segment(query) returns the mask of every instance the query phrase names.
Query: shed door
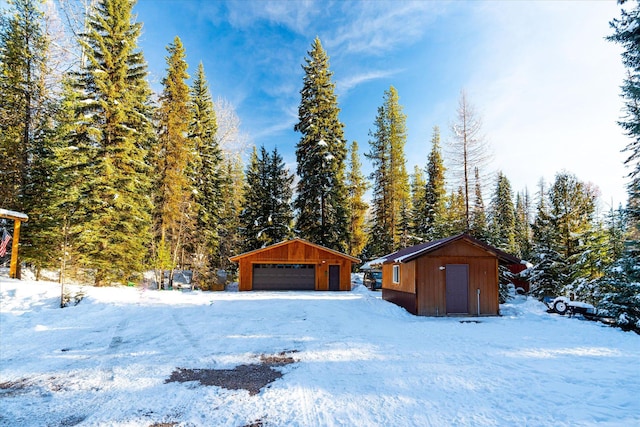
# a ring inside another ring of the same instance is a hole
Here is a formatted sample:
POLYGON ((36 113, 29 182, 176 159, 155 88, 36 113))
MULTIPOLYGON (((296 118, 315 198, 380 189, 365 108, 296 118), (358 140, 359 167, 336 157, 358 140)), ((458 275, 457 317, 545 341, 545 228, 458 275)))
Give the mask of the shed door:
POLYGON ((315 265, 311 264, 254 264, 253 269, 253 290, 315 290, 315 265))
POLYGON ((447 314, 468 314, 468 270, 469 266, 466 264, 446 264, 446 304, 447 314))
POLYGON ((329 268, 329 290, 332 291, 339 291, 340 289, 340 266, 338 265, 330 265, 329 268))

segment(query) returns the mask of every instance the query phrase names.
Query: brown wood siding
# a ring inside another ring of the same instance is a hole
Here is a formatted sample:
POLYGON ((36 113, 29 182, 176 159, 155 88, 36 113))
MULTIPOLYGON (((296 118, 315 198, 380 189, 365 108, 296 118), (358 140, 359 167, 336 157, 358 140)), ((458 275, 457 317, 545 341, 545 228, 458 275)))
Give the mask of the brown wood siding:
POLYGON ((340 265, 340 291, 351 291, 351 272, 352 260, 346 257, 341 257, 337 254, 299 240, 294 240, 274 247, 248 254, 238 259, 239 267, 239 291, 247 291, 252 290, 253 264, 315 264, 315 290, 328 290, 329 277, 328 276, 328 265, 340 265))
POLYGON ((410 295, 414 297, 413 310, 415 314, 427 316, 446 316, 446 269, 440 269, 448 264, 469 264, 468 311, 469 315, 474 316, 478 315, 477 302, 477 289, 480 289, 480 315, 499 315, 498 288, 498 261, 497 254, 463 240, 452 242, 446 246, 428 253, 405 264, 395 264, 401 266, 400 275, 400 284, 393 284, 392 279, 393 264, 383 264, 383 298, 406 308, 410 311, 412 304, 409 300, 410 295))
POLYGON ((391 302, 406 309, 408 311, 413 314, 417 314, 416 309, 416 301, 415 294, 411 293, 404 292, 391 289, 382 288, 382 296, 384 300, 391 302))
POLYGON ((446 315, 446 270, 439 269, 449 264, 469 264, 468 314, 477 316, 477 289, 480 289, 480 315, 497 315, 499 307, 498 302, 498 285, 497 258, 489 256, 485 253, 485 257, 473 256, 440 256, 436 257, 426 256, 416 259, 417 267, 417 311, 419 315, 434 316, 446 315))
POLYGON ((417 314, 427 316, 441 316, 446 314, 445 285, 446 272, 438 267, 443 265, 441 259, 425 256, 415 260, 417 267, 417 280, 416 284, 417 292, 416 298, 417 314))
POLYGON ((432 251, 428 255, 433 257, 444 256, 459 256, 470 257, 477 256, 481 257, 492 256, 496 256, 483 248, 481 248, 465 240, 457 240, 439 249, 432 251))
POLYGON ((383 278, 382 279, 382 289, 390 289, 407 293, 415 294, 416 286, 416 274, 415 270, 417 262, 413 261, 408 263, 392 264, 383 264, 382 269, 383 278), (393 265, 400 265, 400 283, 393 283, 393 265))

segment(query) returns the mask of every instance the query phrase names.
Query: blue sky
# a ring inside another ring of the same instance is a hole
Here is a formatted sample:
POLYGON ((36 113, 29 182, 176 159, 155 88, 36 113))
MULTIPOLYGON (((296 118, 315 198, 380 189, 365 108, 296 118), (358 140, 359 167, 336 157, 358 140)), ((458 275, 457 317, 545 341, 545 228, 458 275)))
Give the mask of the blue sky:
MULTIPOLYGON (((620 152, 628 141, 615 122, 622 116, 619 88, 624 76, 619 47, 603 40, 611 32, 608 22, 620 13, 615 1, 473 1, 260 1, 140 0, 134 9, 144 26, 140 44, 148 63, 155 90, 165 72, 166 47, 177 34, 185 46, 191 75, 202 60, 214 98, 221 96, 233 104, 252 143, 281 150, 291 170, 295 172, 295 147, 300 135, 293 132, 302 84, 302 62, 317 35, 329 55, 347 141, 357 140, 363 153, 368 150, 369 133, 385 91, 392 85, 397 88, 407 119, 408 138, 406 148, 408 170, 426 165, 433 125, 440 126, 443 143, 451 139, 449 128, 455 117, 460 92, 463 88, 483 121, 483 132, 494 154, 490 169, 505 172, 516 192, 527 187, 533 195, 541 177, 550 182, 558 171, 566 170, 601 187, 603 208, 626 201, 624 155, 620 152)), ((363 157, 364 172, 370 172, 370 163, 363 157)))

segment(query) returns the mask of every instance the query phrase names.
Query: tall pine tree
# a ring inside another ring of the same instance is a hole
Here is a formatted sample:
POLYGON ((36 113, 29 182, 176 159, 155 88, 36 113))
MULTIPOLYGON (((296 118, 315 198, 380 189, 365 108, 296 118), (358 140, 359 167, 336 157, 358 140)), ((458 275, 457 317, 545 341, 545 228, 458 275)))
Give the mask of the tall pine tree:
POLYGON ((348 219, 347 196, 344 180, 345 174, 346 142, 343 133, 343 126, 338 117, 339 111, 335 88, 335 84, 331 81, 332 73, 329 69, 329 59, 321 44, 320 40, 316 37, 302 67, 305 73, 299 108, 299 120, 293 129, 302 134, 296 148, 297 172, 299 179, 294 207, 298 214, 296 228, 300 236, 313 242, 337 250, 346 250, 348 238, 348 219))
POLYGON ((515 254, 523 259, 528 260, 531 255, 531 228, 529 192, 525 189, 525 191, 517 194, 516 198, 515 215, 515 235, 517 251, 515 254))
POLYGON ((434 240, 447 237, 446 222, 447 213, 446 211, 447 197, 445 177, 445 167, 440 145, 440 130, 436 125, 433 129, 432 144, 432 148, 428 157, 427 170, 427 181, 425 189, 425 207, 420 220, 421 228, 421 236, 429 240, 434 240))
POLYGON ((629 154, 624 164, 629 168, 627 190, 628 194, 627 215, 629 225, 625 239, 626 249, 612 273, 613 289, 608 296, 609 310, 617 319, 618 324, 624 327, 630 327, 640 330, 640 303, 637 297, 640 286, 640 277, 637 266, 640 262, 640 3, 636 2, 635 6, 621 10, 621 17, 610 22, 614 32, 608 39, 623 46, 622 61, 627 70, 627 75, 622 86, 622 95, 626 115, 619 123, 631 140, 624 150, 629 154))
POLYGON ((0 207, 27 212, 31 220, 23 224, 21 234, 21 258, 35 267, 37 278, 40 268, 55 266, 59 253, 58 240, 55 236, 58 228, 58 212, 54 206, 53 178, 56 170, 54 159, 54 147, 57 142, 54 119, 57 107, 54 82, 59 78, 51 69, 51 45, 46 18, 41 8, 43 2, 36 0, 16 0, 9 3, 9 9, 0 18, 0 207))
POLYGON ((147 150, 153 138, 149 89, 146 79, 146 63, 136 44, 142 27, 133 21, 131 0, 101 0, 87 20, 87 32, 81 40, 87 60, 75 83, 78 96, 78 106, 71 144, 77 148, 78 160, 76 171, 81 174, 83 184, 79 194, 82 216, 79 226, 84 230, 79 237, 79 247, 83 264, 95 271, 95 284, 105 284, 115 280, 126 280, 132 273, 141 271, 150 235, 149 229, 151 221, 150 170, 147 160, 147 150))
POLYGON ((409 183, 404 152, 406 141, 406 117, 403 112, 396 89, 392 86, 384 94, 383 105, 379 107, 375 122, 376 130, 370 134, 373 138, 370 142, 371 151, 365 155, 372 160, 374 169, 371 175, 373 182, 373 218, 374 222, 373 233, 369 237, 370 241, 379 239, 385 236, 380 243, 379 255, 395 251, 407 243, 406 238, 409 228, 409 214, 411 210, 409 194, 409 183))
POLYGON ((155 175, 156 179, 156 237, 167 245, 170 251, 173 266, 178 265, 185 246, 190 243, 195 232, 194 184, 191 180, 190 170, 194 167, 192 163, 195 158, 194 140, 188 138, 190 109, 190 101, 189 88, 186 81, 189 77, 187 73, 188 66, 185 60, 185 51, 180 39, 175 37, 173 43, 167 47, 167 75, 162 79, 163 89, 157 114, 158 140, 155 175))
POLYGON ((245 181, 244 177, 242 161, 240 155, 228 155, 223 161, 223 169, 221 187, 222 202, 220 218, 220 223, 225 225, 219 229, 219 242, 217 252, 217 265, 223 269, 228 270, 233 270, 237 268, 237 264, 230 262, 228 258, 238 253, 243 246, 240 231, 240 214, 242 210, 242 206, 244 194, 243 187, 245 181))
POLYGON ((0 122, 0 157, 2 161, 2 173, 0 173, 0 206, 16 210, 29 210, 31 203, 26 198, 27 187, 37 185, 36 177, 30 176, 32 162, 39 161, 45 147, 44 133, 48 125, 47 120, 52 110, 45 81, 48 71, 48 40, 44 28, 44 15, 37 0, 16 0, 11 3, 7 15, 0 18, 0 122))
MULTIPOLYGON (((624 110, 626 115, 619 123, 631 140, 624 150, 629 154, 624 164, 629 168, 629 182, 627 186, 629 196, 628 207, 628 215, 632 225, 633 237, 636 240, 640 239, 640 24, 640 3, 636 3, 635 7, 621 10, 621 18, 613 20, 610 24, 615 32, 607 39, 623 46, 622 61, 628 72, 622 86, 622 97, 624 101, 624 110)), ((622 4, 624 0, 619 0, 622 4)))
POLYGON ((517 253, 516 245, 515 220, 515 209, 513 201, 513 192, 508 178, 501 172, 498 173, 496 186, 491 205, 491 240, 493 245, 509 253, 517 253))
POLYGON ((353 256, 359 256, 362 252, 366 244, 365 222, 368 205, 365 201, 364 197, 369 185, 361 171, 361 163, 359 153, 358 143, 353 140, 349 152, 349 159, 346 180, 346 184, 348 193, 349 209, 349 237, 347 253, 353 256))
POLYGON ((474 171, 475 181, 475 197, 473 206, 471 211, 470 226, 470 234, 483 241, 487 241, 490 240, 486 213, 482 193, 482 188, 479 170, 476 166, 474 171))
POLYGON ((221 190, 222 182, 222 155, 216 134, 218 126, 214 106, 202 63, 200 63, 191 88, 191 100, 190 104, 191 118, 189 129, 189 137, 192 141, 194 153, 192 157, 190 179, 195 190, 195 210, 197 216, 192 246, 192 251, 194 255, 194 264, 202 275, 207 275, 212 272, 216 263, 215 255, 219 239, 218 232, 220 225, 222 198, 221 190))
POLYGON ((412 210, 412 235, 415 240, 423 240, 423 235, 422 231, 425 220, 423 215, 426 211, 426 180, 423 170, 417 165, 414 166, 414 171, 410 178, 410 191, 412 210))

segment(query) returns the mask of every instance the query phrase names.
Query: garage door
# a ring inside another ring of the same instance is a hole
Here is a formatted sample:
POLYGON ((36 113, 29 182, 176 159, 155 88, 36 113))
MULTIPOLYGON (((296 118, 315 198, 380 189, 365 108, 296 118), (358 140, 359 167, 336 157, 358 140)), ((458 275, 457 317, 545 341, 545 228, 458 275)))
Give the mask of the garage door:
POLYGON ((253 290, 315 290, 315 265, 311 264, 254 264, 253 269, 253 290))

